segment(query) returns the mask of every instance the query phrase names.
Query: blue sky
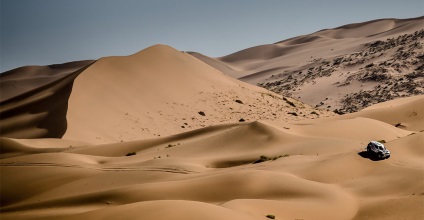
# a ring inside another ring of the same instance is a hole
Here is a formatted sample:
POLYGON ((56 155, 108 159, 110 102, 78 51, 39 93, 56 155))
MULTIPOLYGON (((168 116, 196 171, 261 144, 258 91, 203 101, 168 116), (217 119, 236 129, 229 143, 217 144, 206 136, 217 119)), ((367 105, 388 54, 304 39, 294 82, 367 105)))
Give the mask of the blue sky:
POLYGON ((299 35, 311 33, 326 28, 331 28, 351 23, 383 18, 410 18, 424 15, 424 0, 357 0, 353 1, 333 0, 299 0, 295 1, 273 0, 118 0, 0 0, 0 72, 25 65, 42 65, 87 59, 97 59, 104 56, 121 55, 129 55, 155 44, 167 44, 179 50, 199 52, 214 57, 226 55, 248 47, 275 42, 299 35))

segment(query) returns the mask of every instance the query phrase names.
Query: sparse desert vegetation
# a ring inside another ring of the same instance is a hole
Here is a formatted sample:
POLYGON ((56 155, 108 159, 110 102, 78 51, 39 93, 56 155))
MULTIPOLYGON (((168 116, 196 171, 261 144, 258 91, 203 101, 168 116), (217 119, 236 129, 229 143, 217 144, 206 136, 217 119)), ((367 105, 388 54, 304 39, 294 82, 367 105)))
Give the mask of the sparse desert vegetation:
POLYGON ((136 152, 130 152, 125 155, 126 156, 132 156, 136 155, 136 152))

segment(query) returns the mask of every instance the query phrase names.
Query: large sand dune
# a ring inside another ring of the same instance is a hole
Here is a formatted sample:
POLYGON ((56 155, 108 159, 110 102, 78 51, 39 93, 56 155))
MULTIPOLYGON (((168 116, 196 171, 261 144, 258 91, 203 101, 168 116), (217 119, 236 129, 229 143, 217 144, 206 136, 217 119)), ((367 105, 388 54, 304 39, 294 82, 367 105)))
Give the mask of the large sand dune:
POLYGON ((328 116, 333 113, 316 110, 295 100, 287 99, 261 88, 250 85, 231 78, 187 54, 164 45, 155 45, 131 56, 102 58, 97 61, 82 61, 44 67, 31 66, 19 68, 1 74, 1 101, 0 112, 2 116, 1 130, 3 136, 15 138, 60 138, 71 139, 93 143, 107 143, 141 139, 173 134, 222 123, 268 119, 288 121, 328 116), (298 116, 286 113, 297 112, 298 116), (315 111, 319 114, 310 114, 315 111))
MULTIPOLYGON (((260 119, 293 119, 300 118, 286 113, 290 111, 296 111, 301 107, 305 117, 316 117, 310 112, 317 111, 301 103, 297 108, 293 108, 288 103, 269 91, 240 82, 229 77, 189 55, 164 45, 155 45, 131 56, 102 58, 82 72, 75 81, 72 93, 69 99, 69 107, 67 115, 68 123, 68 128, 64 136, 65 139, 73 139, 95 143, 106 143, 124 141, 163 136, 221 123, 237 122, 241 119, 252 121, 260 119)), ((329 115, 325 111, 320 114, 329 115)))
MULTIPOLYGON (((270 219, 424 219, 424 95, 419 95, 380 103, 354 113, 338 115, 326 110, 319 110, 295 100, 237 80, 222 73, 231 70, 236 74, 262 68, 268 60, 272 71, 284 69, 279 62, 305 56, 309 44, 325 45, 327 41, 340 40, 339 44, 328 44, 330 57, 354 48, 350 42, 371 38, 391 36, 417 27, 417 18, 410 20, 382 20, 345 26, 283 41, 276 44, 256 48, 218 59, 220 67, 211 67, 215 61, 204 57, 205 63, 188 54, 164 45, 156 45, 129 56, 102 58, 96 61, 84 61, 46 67, 25 67, 1 74, 0 127, 0 220, 39 219, 112 219, 190 219, 239 220, 270 219), (381 140, 392 153, 390 158, 380 161, 363 151, 370 140, 381 140)), ((263 71, 246 77, 262 77, 268 70, 263 71)), ((304 88, 312 94, 323 94, 304 88)), ((315 48, 310 48, 312 54, 319 51, 315 48)))

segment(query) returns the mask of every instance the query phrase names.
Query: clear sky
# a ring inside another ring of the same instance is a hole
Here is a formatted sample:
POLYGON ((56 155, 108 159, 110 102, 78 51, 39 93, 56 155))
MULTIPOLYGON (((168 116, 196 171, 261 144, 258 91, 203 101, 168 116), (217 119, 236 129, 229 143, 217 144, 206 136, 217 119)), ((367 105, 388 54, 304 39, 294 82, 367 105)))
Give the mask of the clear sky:
POLYGON ((0 36, 0 72, 25 65, 42 65, 87 59, 97 59, 104 56, 132 54, 152 45, 160 43, 169 45, 179 50, 199 52, 214 57, 226 55, 250 47, 258 45, 272 43, 292 37, 346 24, 384 18, 410 18, 424 15, 424 0, 275 0, 0 0, 0 19, 1 25, 0 36))

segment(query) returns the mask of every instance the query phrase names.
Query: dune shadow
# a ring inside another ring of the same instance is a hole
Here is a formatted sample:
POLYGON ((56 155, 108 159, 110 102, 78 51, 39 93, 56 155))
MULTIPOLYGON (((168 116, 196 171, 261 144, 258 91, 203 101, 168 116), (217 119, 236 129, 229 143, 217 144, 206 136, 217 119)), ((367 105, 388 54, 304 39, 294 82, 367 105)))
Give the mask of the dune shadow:
POLYGON ((370 152, 364 151, 360 151, 362 152, 358 152, 358 155, 364 158, 371 159, 369 160, 376 161, 380 161, 386 159, 384 158, 380 158, 375 155, 368 153, 370 152))
POLYGON ((67 120, 68 102, 72 91, 74 80, 86 69, 95 62, 88 59, 88 61, 81 61, 70 63, 50 65, 46 67, 40 67, 32 72, 26 69, 18 68, 18 69, 3 73, 5 76, 0 77, 4 81, 1 85, 7 88, 13 88, 12 83, 23 79, 27 82, 31 82, 32 86, 24 91, 12 93, 8 93, 8 98, 4 100, 0 100, 0 111, 1 121, 14 120, 15 123, 5 123, 0 125, 1 136, 13 138, 61 138, 65 133, 67 129, 67 120), (43 68, 52 68, 43 72, 43 68), (33 74, 39 73, 38 76, 33 74))

